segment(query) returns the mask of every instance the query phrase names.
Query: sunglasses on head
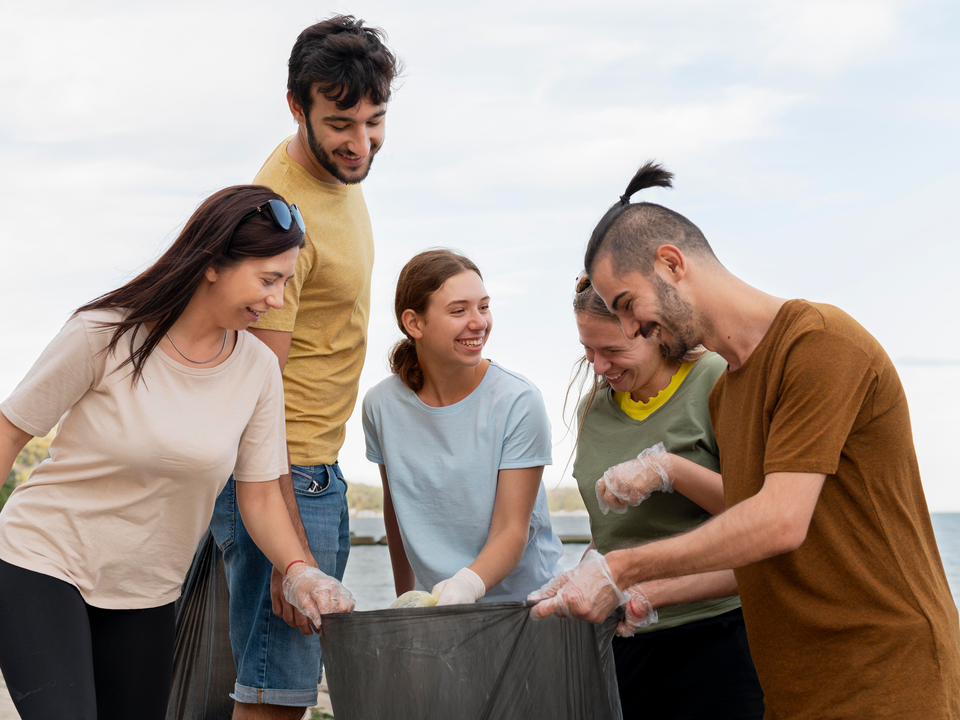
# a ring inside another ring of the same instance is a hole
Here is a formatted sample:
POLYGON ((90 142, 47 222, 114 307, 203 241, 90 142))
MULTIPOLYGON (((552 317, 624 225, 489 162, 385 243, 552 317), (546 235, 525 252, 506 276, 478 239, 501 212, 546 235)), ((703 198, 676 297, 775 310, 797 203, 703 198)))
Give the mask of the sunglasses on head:
POLYGON ((258 212, 260 212, 270 217, 279 228, 285 231, 289 230, 295 221, 301 232, 305 233, 306 229, 302 216, 298 208, 295 204, 288 205, 283 201, 276 199, 272 199, 267 201, 264 205, 259 206, 250 211, 241 219, 241 223, 258 212))
POLYGON ((583 292, 591 286, 591 281, 585 269, 576 278, 575 292, 578 294, 583 292))

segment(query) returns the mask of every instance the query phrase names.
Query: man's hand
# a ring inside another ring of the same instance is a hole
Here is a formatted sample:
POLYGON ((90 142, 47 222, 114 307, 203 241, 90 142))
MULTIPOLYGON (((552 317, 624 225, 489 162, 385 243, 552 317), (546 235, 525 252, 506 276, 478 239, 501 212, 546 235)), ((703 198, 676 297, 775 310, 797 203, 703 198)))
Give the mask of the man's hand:
POLYGON ((592 550, 587 553, 581 563, 571 570, 560 574, 540 589, 528 596, 528 600, 539 603, 530 609, 532 617, 545 617, 552 614, 562 617, 574 617, 596 623, 602 622, 619 606, 630 601, 631 597, 619 589, 605 559, 599 552, 592 550))
MULTIPOLYGON (((272 571, 270 589, 273 613, 284 620, 290 627, 299 629, 305 635, 312 635, 313 631, 309 621, 300 611, 286 600, 283 593, 283 577, 279 570, 274 567, 272 571)), ((312 555, 308 553, 306 559, 307 564, 313 567, 319 567, 312 555)))

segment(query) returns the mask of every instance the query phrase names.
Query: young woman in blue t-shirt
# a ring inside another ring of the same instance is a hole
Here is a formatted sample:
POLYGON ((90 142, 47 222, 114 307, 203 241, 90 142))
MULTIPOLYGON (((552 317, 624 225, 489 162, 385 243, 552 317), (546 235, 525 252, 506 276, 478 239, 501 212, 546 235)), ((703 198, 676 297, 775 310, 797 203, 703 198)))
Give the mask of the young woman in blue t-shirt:
POLYGON ((467 258, 442 248, 421 253, 409 261, 399 275, 395 301, 396 318, 404 337, 390 353, 392 375, 367 392, 362 406, 368 458, 379 465, 384 491, 384 515, 397 595, 415 589, 433 591, 440 604, 472 603, 481 600, 523 600, 557 572, 562 546, 552 531, 541 478, 544 465, 551 464, 551 435, 543 400, 537 388, 526 379, 481 356, 492 326, 489 297, 477 266, 467 258))

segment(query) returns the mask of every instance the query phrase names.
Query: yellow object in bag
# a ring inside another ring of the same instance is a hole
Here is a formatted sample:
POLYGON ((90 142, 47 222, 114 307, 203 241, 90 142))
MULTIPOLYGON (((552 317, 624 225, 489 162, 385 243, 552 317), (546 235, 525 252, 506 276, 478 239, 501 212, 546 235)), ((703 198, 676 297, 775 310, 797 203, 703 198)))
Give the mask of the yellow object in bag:
POLYGON ((424 591, 408 591, 397 598, 389 607, 389 609, 404 608, 423 607, 436 606, 439 597, 424 591))

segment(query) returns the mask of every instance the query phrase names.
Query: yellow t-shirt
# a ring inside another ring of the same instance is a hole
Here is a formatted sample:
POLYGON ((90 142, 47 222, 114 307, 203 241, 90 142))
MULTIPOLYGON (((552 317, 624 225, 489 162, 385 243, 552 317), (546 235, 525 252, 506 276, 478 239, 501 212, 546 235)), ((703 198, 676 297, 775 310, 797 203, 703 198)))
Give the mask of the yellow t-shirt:
POLYGON ((632 399, 629 392, 614 392, 614 399, 617 404, 628 416, 637 421, 643 421, 664 404, 678 389, 689 372, 695 366, 696 362, 682 363, 672 378, 668 386, 646 402, 637 402, 632 399))
POLYGON ((288 137, 274 150, 253 181, 269 187, 300 208, 307 229, 305 246, 299 254, 294 277, 286 286, 283 308, 266 313, 253 327, 292 333, 290 352, 283 376, 286 405, 286 433, 292 463, 299 465, 333 464, 345 439, 345 425, 356 404, 359 380, 365 356, 374 250, 372 228, 360 185, 334 185, 318 181, 287 155, 288 137))

